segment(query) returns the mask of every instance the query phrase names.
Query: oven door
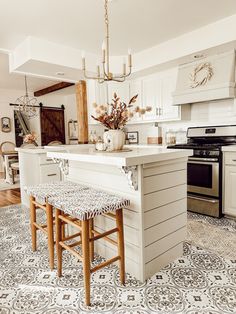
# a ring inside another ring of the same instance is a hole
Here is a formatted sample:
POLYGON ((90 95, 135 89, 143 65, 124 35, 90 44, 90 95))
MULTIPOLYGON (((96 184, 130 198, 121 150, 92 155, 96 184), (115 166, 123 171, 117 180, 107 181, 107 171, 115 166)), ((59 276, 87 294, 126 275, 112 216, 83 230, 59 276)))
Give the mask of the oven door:
POLYGON ((187 172, 187 176, 188 192, 195 193, 208 196, 219 197, 219 162, 217 158, 205 158, 189 157, 188 161, 187 172))

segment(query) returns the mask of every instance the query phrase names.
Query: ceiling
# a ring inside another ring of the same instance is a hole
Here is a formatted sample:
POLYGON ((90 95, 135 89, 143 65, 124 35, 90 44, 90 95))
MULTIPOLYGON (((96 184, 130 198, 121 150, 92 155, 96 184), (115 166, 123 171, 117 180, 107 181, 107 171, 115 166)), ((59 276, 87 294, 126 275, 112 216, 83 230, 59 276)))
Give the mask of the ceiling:
MULTIPOLYGON (((69 0, 65 1, 51 0, 0 0, 0 50, 12 50, 28 36, 33 36, 71 47, 99 54, 104 35, 103 14, 103 0, 69 0)), ((130 46, 135 53, 151 47, 188 32, 236 13, 236 0, 130 0, 109 0, 110 16, 111 50, 114 55, 124 54, 130 46)), ((24 80, 21 74, 9 74, 8 63, 8 54, 0 54, 0 88, 24 90, 24 80)), ((33 92, 54 84, 58 81, 43 78, 32 77, 28 78, 29 91, 33 92)), ((73 87, 58 92, 66 95, 72 91, 73 87)), ((44 75, 48 74, 44 71, 44 75)))
MULTIPOLYGON (((95 53, 100 53, 101 44, 104 36, 103 14, 103 0, 69 0, 65 1, 51 0, 0 0, 0 48, 12 50, 29 35, 45 39, 54 42, 95 53)), ((156 45, 187 32, 191 31, 200 27, 236 13, 236 0, 185 0, 113 0, 109 2, 110 12, 111 40, 112 53, 117 55, 125 53, 130 46, 134 52, 137 52, 156 45)))

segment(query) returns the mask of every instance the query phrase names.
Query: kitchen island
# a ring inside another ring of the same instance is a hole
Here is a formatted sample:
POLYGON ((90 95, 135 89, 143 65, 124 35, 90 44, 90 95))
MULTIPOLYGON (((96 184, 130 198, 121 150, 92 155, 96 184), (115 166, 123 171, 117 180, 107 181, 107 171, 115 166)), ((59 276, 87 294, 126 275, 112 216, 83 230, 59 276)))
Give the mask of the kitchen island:
MULTIPOLYGON (((187 157, 192 154, 192 150, 172 150, 161 147, 139 147, 127 146, 124 152, 97 152, 89 145, 77 148, 64 147, 64 151, 48 152, 47 156, 55 160, 69 180, 120 195, 130 199, 132 205, 124 210, 124 227, 125 239, 126 271, 142 281, 148 278, 172 261, 183 254, 183 242, 186 236, 187 210, 186 206, 187 194, 187 178, 186 174, 187 162, 187 157)), ((96 252, 108 259, 115 255, 113 245, 101 240, 95 244, 96 252)), ((95 226, 98 231, 114 228, 113 220, 106 217, 100 216, 95 219, 95 226)))

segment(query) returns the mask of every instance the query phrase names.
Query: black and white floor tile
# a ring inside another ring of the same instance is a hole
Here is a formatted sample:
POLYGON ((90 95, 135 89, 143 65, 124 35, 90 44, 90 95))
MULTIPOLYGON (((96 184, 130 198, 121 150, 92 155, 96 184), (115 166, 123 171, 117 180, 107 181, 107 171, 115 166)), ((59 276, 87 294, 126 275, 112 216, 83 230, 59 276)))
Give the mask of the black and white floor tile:
MULTIPOLYGON (((39 237, 39 250, 33 253, 31 249, 28 211, 19 205, 10 207, 0 208, 0 314, 71 314, 84 313, 145 314, 149 313, 170 314, 174 313, 193 314, 211 314, 236 313, 236 260, 228 260, 213 253, 208 252, 201 248, 195 247, 187 243, 184 244, 184 255, 170 264, 144 283, 140 283, 131 276, 127 275, 127 283, 125 287, 120 284, 117 266, 111 266, 96 272, 92 276, 92 306, 88 308, 84 303, 84 296, 82 266, 74 257, 64 252, 63 277, 58 278, 55 271, 50 271, 48 266, 47 243, 43 235, 39 237)), ((97 257, 95 264, 102 259, 97 257)))

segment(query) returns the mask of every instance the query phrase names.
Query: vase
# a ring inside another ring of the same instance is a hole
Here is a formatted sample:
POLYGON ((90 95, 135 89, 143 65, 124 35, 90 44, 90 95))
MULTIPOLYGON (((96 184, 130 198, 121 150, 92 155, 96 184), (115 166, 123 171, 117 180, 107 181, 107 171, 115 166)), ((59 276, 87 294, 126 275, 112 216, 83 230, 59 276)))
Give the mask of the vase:
POLYGON ((106 146, 106 150, 109 151, 113 151, 122 150, 125 143, 125 133, 121 130, 110 130, 104 133, 104 142, 106 146))

